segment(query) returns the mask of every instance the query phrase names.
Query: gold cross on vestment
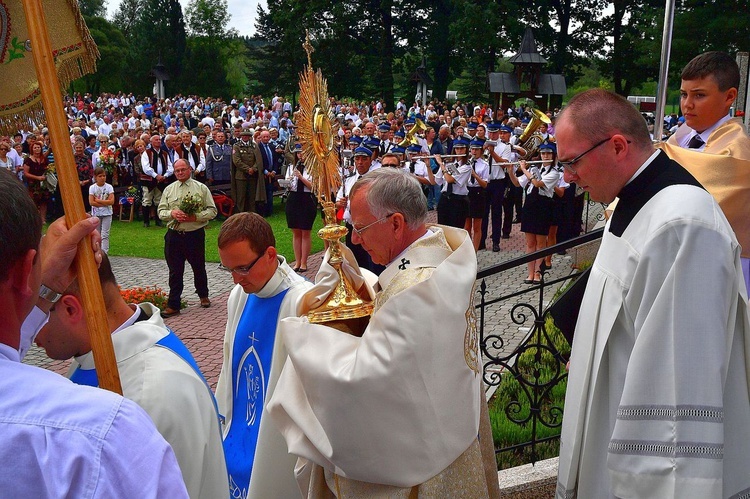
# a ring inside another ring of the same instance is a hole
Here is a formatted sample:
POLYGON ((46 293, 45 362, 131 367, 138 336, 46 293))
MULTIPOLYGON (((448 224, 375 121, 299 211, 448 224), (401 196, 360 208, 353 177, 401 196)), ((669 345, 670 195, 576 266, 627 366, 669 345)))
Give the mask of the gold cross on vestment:
POLYGON ((310 44, 309 30, 306 30, 306 36, 305 41, 302 45, 303 48, 307 54, 308 66, 308 68, 312 69, 311 59, 311 55, 314 50, 315 50, 311 43, 310 44))

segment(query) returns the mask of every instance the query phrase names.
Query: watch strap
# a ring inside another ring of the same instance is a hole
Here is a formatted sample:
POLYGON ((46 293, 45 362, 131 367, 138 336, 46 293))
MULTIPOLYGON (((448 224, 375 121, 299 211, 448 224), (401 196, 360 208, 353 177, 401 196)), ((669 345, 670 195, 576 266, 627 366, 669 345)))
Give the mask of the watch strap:
POLYGON ((53 290, 42 284, 39 290, 39 297, 51 303, 55 303, 63 296, 62 293, 57 292, 53 290))

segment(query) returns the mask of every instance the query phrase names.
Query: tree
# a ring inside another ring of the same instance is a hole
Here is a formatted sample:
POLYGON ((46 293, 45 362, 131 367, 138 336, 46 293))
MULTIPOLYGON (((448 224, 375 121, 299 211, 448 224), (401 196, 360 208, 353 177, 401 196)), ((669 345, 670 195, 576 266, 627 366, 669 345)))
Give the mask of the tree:
POLYGON ((104 18, 106 14, 106 0, 79 0, 79 8, 82 14, 87 17, 97 17, 104 18))
POLYGON ((131 74, 134 85, 140 93, 150 93, 153 85, 153 78, 148 75, 160 59, 171 79, 167 84, 168 94, 180 87, 183 59, 186 50, 187 38, 182 10, 178 0, 143 0, 143 4, 131 33, 131 45, 132 49, 129 57, 131 74))
POLYGON ((85 87, 84 91, 96 94, 103 92, 116 92, 126 87, 127 80, 123 78, 128 51, 128 44, 124 36, 112 23, 101 17, 84 17, 86 23, 100 53, 100 59, 97 63, 97 69, 95 73, 84 76, 79 82, 85 87))
POLYGON ((187 21, 188 32, 191 36, 223 38, 227 36, 227 27, 231 18, 229 13, 227 0, 191 0, 186 8, 185 17, 187 21))
POLYGON ((122 0, 118 9, 114 15, 112 21, 113 24, 118 27, 125 37, 130 41, 134 35, 134 29, 139 19, 139 15, 143 8, 145 0, 122 0))
POLYGON ((224 61, 225 80, 227 87, 227 91, 226 95, 242 95, 246 90, 248 83, 248 72, 249 64, 247 47, 242 39, 236 37, 227 41, 222 49, 222 53, 224 61))
POLYGON ((632 89, 639 86, 646 81, 658 78, 663 12, 660 0, 614 0, 612 14, 603 19, 600 34, 608 33, 612 40, 611 49, 600 66, 602 73, 612 79, 615 93, 625 96, 630 95, 632 89))

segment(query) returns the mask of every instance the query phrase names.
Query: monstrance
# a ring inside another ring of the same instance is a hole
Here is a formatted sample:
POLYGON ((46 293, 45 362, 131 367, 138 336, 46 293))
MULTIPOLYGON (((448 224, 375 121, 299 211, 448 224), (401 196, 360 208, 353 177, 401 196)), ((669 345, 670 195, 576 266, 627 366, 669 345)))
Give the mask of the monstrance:
POLYGON ((322 305, 308 312, 307 317, 311 323, 325 323, 331 327, 360 336, 373 310, 373 304, 369 299, 365 299, 358 294, 342 268, 343 259, 339 240, 348 233, 348 229, 336 223, 334 197, 342 182, 339 166, 339 156, 335 148, 334 136, 338 129, 331 107, 327 91, 327 84, 320 70, 316 72, 312 69, 311 54, 313 50, 308 33, 303 47, 307 54, 307 66, 300 74, 300 110, 297 130, 302 148, 302 155, 306 171, 310 172, 313 192, 322 206, 326 225, 318 232, 318 236, 328 242, 329 257, 328 262, 336 271, 339 277, 337 286, 322 305))

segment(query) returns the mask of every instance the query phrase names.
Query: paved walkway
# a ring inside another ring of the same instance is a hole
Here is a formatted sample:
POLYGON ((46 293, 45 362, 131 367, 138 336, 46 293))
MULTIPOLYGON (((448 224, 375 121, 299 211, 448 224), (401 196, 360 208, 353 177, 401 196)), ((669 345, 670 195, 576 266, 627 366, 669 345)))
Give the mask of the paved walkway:
MULTIPOLYGON (((186 265, 184 299, 188 300, 188 306, 180 315, 167 319, 165 323, 178 334, 190 349, 212 388, 215 388, 222 362, 222 344, 226 322, 226 300, 233 285, 231 277, 218 269, 216 263, 208 263, 207 269, 212 307, 205 309, 198 307, 198 297, 192 291, 192 270, 186 265)), ((123 288, 138 286, 157 286, 168 291, 168 276, 166 263, 162 260, 126 257, 111 257, 114 274, 123 288)), ((511 303, 486 308, 485 334, 501 334, 505 341, 502 350, 509 352, 524 338, 529 324, 519 326, 510 319, 510 309, 518 300, 507 300, 511 303)), ((520 225, 514 225, 510 239, 501 239, 501 252, 483 251, 478 252, 478 268, 482 269, 525 254, 525 237, 520 231, 520 225)), ((525 266, 493 276, 486 281, 491 298, 529 288, 522 282, 526 277, 525 266)), ((66 373, 69 361, 53 361, 47 358, 44 351, 34 346, 23 362, 48 368, 61 373, 66 373)), ((555 255, 549 279, 566 275, 571 272, 572 255, 555 255)), ((308 271, 304 276, 313 280, 322 259, 323 252, 311 256, 308 262, 308 271)), ((536 305, 537 294, 520 297, 536 305)), ((435 223, 436 215, 434 211, 428 213, 430 223, 435 223)), ((550 291, 546 296, 552 297, 554 293, 550 291)))

